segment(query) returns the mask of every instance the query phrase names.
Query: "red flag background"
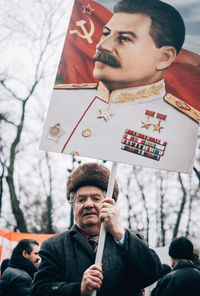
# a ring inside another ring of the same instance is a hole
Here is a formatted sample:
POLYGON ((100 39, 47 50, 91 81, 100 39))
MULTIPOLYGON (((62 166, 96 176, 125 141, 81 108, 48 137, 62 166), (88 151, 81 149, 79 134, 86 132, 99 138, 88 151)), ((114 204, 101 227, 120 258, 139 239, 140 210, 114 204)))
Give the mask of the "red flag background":
POLYGON ((72 12, 63 49, 60 63, 56 79, 56 83, 83 83, 98 82, 93 78, 92 71, 93 73, 94 63, 92 59, 95 52, 96 46, 99 40, 102 35, 102 28, 108 21, 111 17, 112 13, 104 7, 94 1, 82 0, 75 0, 74 5, 72 12))
POLYGON ((51 234, 42 234, 26 233, 14 232, 1 229, 0 230, 0 262, 7 258, 10 258, 13 249, 21 239, 35 239, 40 244, 46 239, 51 236, 53 235, 51 234))
POLYGON ((199 55, 187 50, 183 49, 181 51, 166 73, 166 88, 168 92, 178 97, 186 102, 199 111, 200 111, 200 55, 199 55))
MULTIPOLYGON (((56 79, 56 84, 61 84, 88 83, 97 82, 92 75, 94 64, 92 58, 95 52, 95 48, 102 34, 102 29, 111 17, 112 13, 102 6, 94 1, 88 0, 75 0, 73 9, 66 37, 56 79)), ((200 56, 183 48, 177 57, 166 73, 166 88, 168 92, 181 99, 199 111, 200 111, 200 101, 199 97, 200 89, 200 56)))

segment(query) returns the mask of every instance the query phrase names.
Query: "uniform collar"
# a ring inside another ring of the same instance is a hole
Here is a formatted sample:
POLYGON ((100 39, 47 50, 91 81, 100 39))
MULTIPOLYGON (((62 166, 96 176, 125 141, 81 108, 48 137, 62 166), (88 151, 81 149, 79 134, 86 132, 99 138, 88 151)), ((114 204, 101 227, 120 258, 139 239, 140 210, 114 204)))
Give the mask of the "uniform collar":
POLYGON ((162 97, 166 94, 165 88, 165 84, 164 79, 161 80, 155 83, 143 86, 135 87, 128 88, 115 90, 110 93, 110 92, 105 85, 101 82, 99 84, 97 90, 101 98, 102 98, 108 102, 109 104, 114 103, 121 103, 134 102, 139 100, 143 100, 149 98, 155 98, 162 97))

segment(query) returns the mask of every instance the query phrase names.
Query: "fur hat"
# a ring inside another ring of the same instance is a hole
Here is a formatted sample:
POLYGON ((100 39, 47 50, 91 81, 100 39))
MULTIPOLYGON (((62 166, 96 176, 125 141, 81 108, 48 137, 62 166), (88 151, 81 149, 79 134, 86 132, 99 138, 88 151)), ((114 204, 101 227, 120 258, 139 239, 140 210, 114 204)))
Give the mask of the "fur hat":
POLYGON ((180 237, 173 240, 169 247, 169 255, 171 258, 178 259, 183 259, 192 260, 194 259, 193 254, 193 246, 192 242, 185 237, 180 237))
MULTIPOLYGON (((67 199, 70 200, 70 193, 74 192, 81 187, 86 186, 93 186, 97 187, 103 191, 107 191, 108 184, 110 173, 109 169, 105 166, 101 164, 95 163, 84 163, 79 166, 74 170, 73 170, 68 179, 67 186, 67 199)), ((114 187, 113 194, 112 198, 116 201, 118 196, 119 191, 117 182, 115 181, 114 187)))

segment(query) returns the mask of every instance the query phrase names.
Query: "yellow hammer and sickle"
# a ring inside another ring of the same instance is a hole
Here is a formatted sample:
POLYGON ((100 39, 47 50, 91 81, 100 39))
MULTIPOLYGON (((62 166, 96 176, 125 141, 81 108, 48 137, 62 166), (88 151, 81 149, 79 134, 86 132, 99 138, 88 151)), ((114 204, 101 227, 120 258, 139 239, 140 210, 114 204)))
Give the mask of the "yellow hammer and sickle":
POLYGON ((93 40, 90 38, 93 36, 94 32, 94 25, 91 19, 88 16, 90 23, 90 32, 87 31, 85 27, 86 21, 84 20, 80 20, 76 22, 76 26, 77 26, 81 27, 83 34, 78 30, 70 30, 70 34, 76 34, 80 37, 84 39, 88 39, 87 40, 89 44, 93 43, 93 40))

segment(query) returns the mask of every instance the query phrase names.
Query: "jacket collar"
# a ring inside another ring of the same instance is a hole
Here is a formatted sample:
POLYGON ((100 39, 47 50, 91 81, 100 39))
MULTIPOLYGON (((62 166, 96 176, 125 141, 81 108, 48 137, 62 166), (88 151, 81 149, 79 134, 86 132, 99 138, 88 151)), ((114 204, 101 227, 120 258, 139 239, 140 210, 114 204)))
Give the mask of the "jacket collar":
POLYGON ((192 261, 188 260, 181 260, 176 264, 175 265, 173 268, 173 270, 175 270, 185 268, 193 268, 195 267, 192 261))
POLYGON ((18 254, 13 253, 10 260, 9 265, 10 267, 14 268, 18 268, 24 270, 33 278, 34 273, 38 270, 37 269, 33 263, 28 259, 23 256, 24 255, 18 254))
POLYGON ((98 93, 100 97, 108 102, 108 104, 115 103, 125 103, 152 98, 162 97, 166 94, 165 88, 165 84, 164 79, 152 84, 141 86, 115 90, 111 92, 109 91, 105 85, 101 82, 99 84, 97 88, 98 93))
POLYGON ((79 229, 77 225, 73 225, 71 229, 69 230, 71 237, 73 237, 74 240, 80 245, 81 245, 81 247, 85 249, 85 250, 92 258, 93 260, 95 257, 95 255, 91 246, 88 242, 87 238, 82 234, 80 229, 79 229))

